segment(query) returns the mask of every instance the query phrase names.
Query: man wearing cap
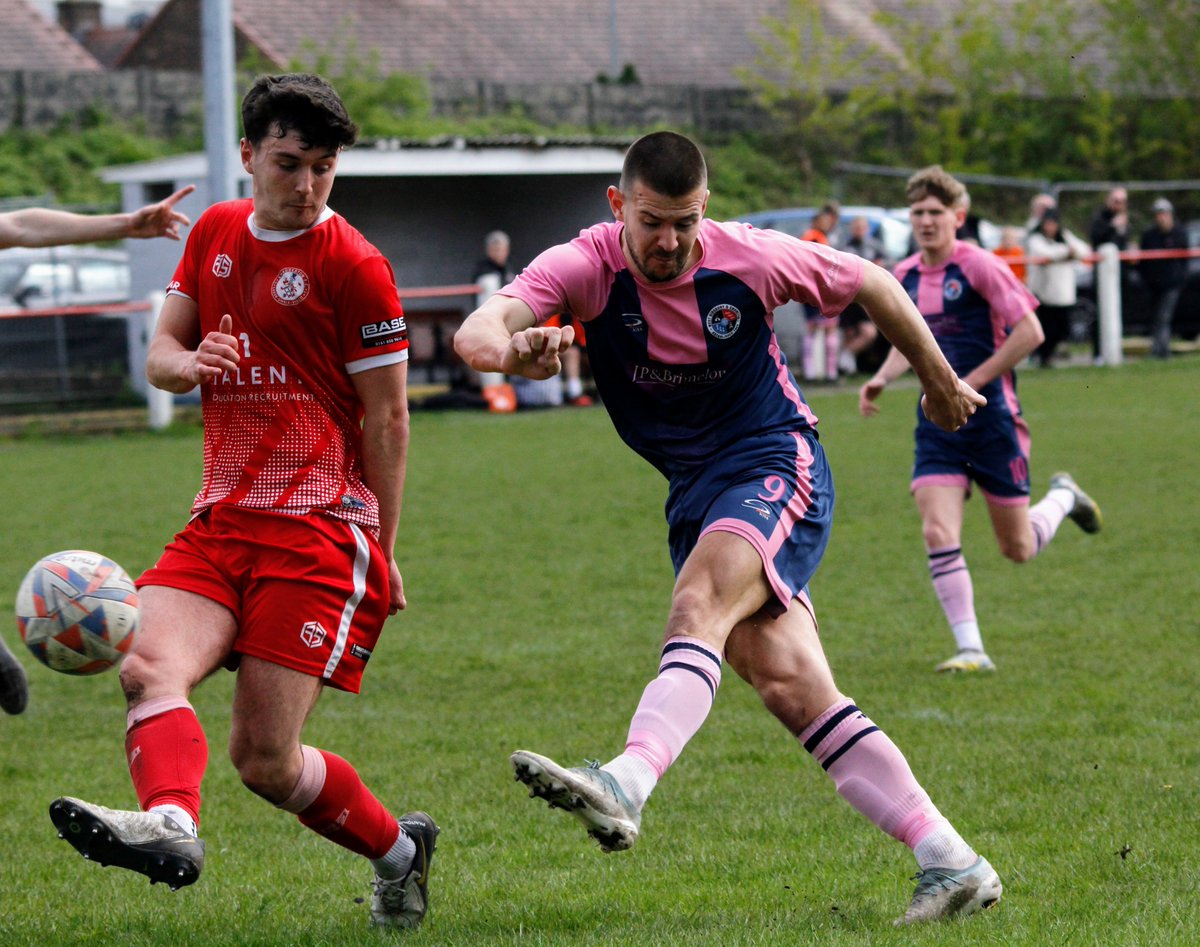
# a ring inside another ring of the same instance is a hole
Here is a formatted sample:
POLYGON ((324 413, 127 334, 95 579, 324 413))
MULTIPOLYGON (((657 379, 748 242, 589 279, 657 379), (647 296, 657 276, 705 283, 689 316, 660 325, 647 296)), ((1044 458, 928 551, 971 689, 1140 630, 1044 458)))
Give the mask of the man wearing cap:
MULTIPOLYGON (((1151 356, 1166 359, 1170 354, 1171 321, 1187 274, 1187 257, 1144 259, 1137 265, 1143 281, 1150 293, 1153 317, 1151 356)), ((1140 245, 1141 250, 1186 250, 1188 246, 1186 233, 1175 221, 1173 206, 1166 198, 1160 197, 1153 202, 1155 223, 1142 234, 1140 245)))

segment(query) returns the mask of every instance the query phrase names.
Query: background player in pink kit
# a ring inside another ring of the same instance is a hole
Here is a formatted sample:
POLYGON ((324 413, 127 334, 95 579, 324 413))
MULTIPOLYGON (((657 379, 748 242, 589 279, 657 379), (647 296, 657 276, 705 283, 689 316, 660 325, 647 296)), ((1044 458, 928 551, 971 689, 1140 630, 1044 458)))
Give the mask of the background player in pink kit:
POLYGON ((394 818, 342 757, 300 743, 302 727, 325 684, 355 692, 386 617, 405 606, 402 580, 393 556, 404 482, 409 429, 406 387, 408 336, 390 265, 380 253, 327 205, 341 152, 358 134, 334 89, 315 75, 259 77, 243 100, 241 158, 253 181, 252 199, 215 204, 196 223, 168 293, 147 360, 147 375, 155 386, 178 393, 201 386, 205 434, 203 483, 186 528, 169 544, 156 566, 139 578, 143 625, 120 674, 129 707, 126 753, 142 812, 114 810, 65 796, 51 804, 51 817, 61 833, 85 856, 179 887, 198 879, 205 849, 197 837, 201 781, 207 762, 206 737, 188 700, 193 687, 223 666, 237 669, 229 753, 245 785, 330 840, 370 859, 375 870, 371 915, 381 925, 415 927, 426 913, 428 868, 439 828, 421 811, 394 818))
MULTIPOLYGON (((993 671, 995 666, 985 651, 974 607, 972 582, 960 544, 965 503, 974 481, 983 492, 1001 553, 1018 564, 1034 557, 1050 543, 1063 519, 1069 515, 1085 532, 1097 532, 1102 524, 1099 509, 1066 472, 1053 475, 1047 496, 1030 508, 1029 435, 1016 394, 1015 367, 1040 346, 1044 335, 1034 310, 1038 301, 999 257, 954 237, 965 216, 964 186, 937 165, 913 174, 906 188, 918 253, 897 265, 895 273, 925 319, 954 370, 989 401, 959 432, 939 431, 918 413, 912 489, 920 514, 933 585, 956 640, 957 653, 936 667, 936 671, 993 671)), ((878 412, 876 401, 886 385, 906 371, 909 364, 903 353, 894 348, 876 374, 860 390, 860 412, 869 417, 878 412)))
POLYGON ((544 378, 561 370, 560 353, 573 342, 573 330, 544 325, 550 314, 565 311, 586 325, 588 354, 601 399, 623 439, 667 477, 669 542, 677 575, 657 677, 647 686, 632 720, 624 751, 605 765, 569 769, 528 750, 511 756, 517 777, 537 795, 577 816, 606 851, 627 849, 638 839, 642 807, 656 784, 709 714, 725 660, 756 689, 767 707, 828 772, 840 794, 877 826, 913 848, 921 872, 903 924, 971 912, 1000 898, 1000 878, 937 810, 893 742, 836 687, 821 646, 807 586, 828 540, 834 487, 815 428, 817 420, 801 396, 773 333, 772 312, 785 301, 797 300, 833 314, 854 299, 912 361, 925 384, 928 414, 948 430, 961 426, 984 399, 958 380, 914 307, 892 276, 860 258, 780 234, 704 219, 708 196, 706 163, 692 141, 668 131, 639 138, 627 153, 619 186, 607 192, 615 221, 587 228, 575 241, 544 251, 516 280, 471 314, 455 337, 456 349, 475 369, 544 378))

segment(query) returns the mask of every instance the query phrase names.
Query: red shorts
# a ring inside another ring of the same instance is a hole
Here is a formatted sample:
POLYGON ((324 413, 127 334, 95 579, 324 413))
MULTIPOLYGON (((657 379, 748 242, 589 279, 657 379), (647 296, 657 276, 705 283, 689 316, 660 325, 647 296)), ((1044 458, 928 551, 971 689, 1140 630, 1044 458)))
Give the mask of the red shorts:
POLYGON ((136 586, 165 586, 199 594, 231 610, 239 626, 232 650, 318 677, 331 686, 358 694, 364 669, 381 632, 389 607, 389 575, 384 552, 375 536, 360 527, 323 514, 291 515, 228 505, 216 505, 198 516, 168 544, 157 564, 139 577, 136 586))

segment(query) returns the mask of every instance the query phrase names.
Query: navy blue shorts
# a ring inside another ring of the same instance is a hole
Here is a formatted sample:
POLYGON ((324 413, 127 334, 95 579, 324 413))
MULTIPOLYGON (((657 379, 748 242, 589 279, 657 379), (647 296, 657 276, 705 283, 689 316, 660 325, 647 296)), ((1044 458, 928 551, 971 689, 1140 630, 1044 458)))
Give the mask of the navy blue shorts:
POLYGON ((927 420, 918 405, 912 488, 929 485, 959 486, 968 491, 972 482, 977 483, 990 503, 1013 506, 1027 504, 1030 493, 1029 457, 1030 443, 1028 428, 1020 414, 1004 409, 996 409, 990 404, 972 416, 966 425, 957 432, 945 432, 927 420))
POLYGON ((670 551, 676 575, 703 533, 715 530, 729 531, 745 538, 757 550, 775 597, 766 606, 771 615, 782 615, 797 596, 811 613, 807 587, 818 566, 831 534, 834 503, 834 484, 823 450, 814 433, 784 432, 745 440, 689 475, 673 478, 666 506, 670 551))

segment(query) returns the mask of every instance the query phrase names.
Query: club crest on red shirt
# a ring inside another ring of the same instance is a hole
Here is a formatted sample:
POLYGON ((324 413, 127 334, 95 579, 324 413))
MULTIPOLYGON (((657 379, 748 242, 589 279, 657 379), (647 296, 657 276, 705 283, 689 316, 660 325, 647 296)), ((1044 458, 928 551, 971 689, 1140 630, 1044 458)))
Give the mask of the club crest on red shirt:
POLYGON ((277 276, 272 284, 271 290, 273 299, 281 305, 289 306, 296 305, 303 301, 309 293, 310 287, 310 280, 303 271, 294 267, 285 267, 277 276))

